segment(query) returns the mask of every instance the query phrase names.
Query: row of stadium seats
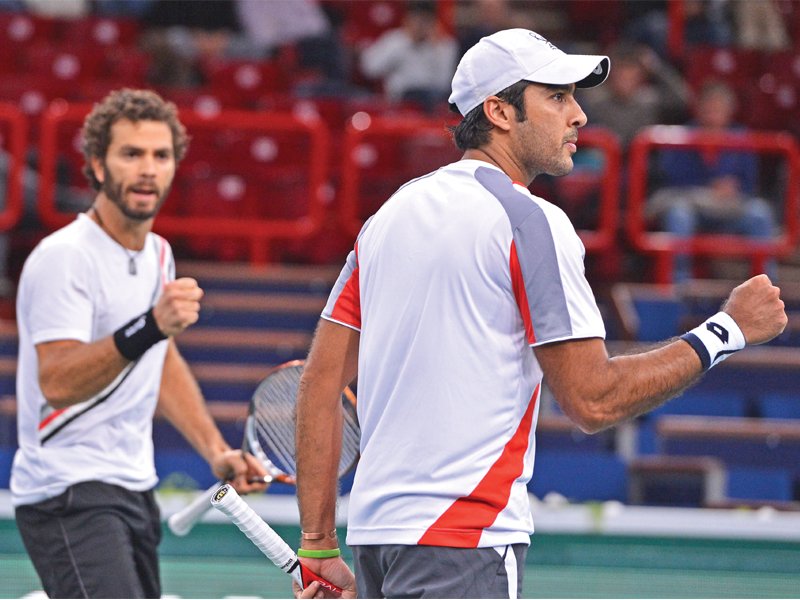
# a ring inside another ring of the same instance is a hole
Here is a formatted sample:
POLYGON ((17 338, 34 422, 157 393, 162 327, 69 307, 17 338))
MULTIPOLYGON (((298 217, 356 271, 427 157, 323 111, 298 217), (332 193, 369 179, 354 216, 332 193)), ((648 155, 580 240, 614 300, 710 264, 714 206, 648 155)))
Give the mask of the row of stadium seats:
MULTIPOLYGON (((0 63, 3 84, 0 88, 0 100, 15 101, 28 98, 22 106, 31 114, 37 114, 50 101, 61 98, 71 101, 95 101, 110 90, 122 86, 151 87, 147 77, 153 58, 134 45, 111 46, 99 52, 97 47, 57 46, 48 41, 24 46, 24 51, 14 51, 12 59, 0 63), (41 99, 35 103, 30 97, 41 99)), ((695 49, 686 70, 687 82, 696 89, 710 79, 721 79, 732 85, 740 99, 742 121, 753 129, 788 129, 800 132, 798 117, 800 102, 800 53, 793 51, 765 54, 760 52, 711 47, 695 49)), ((165 96, 179 103, 192 105, 198 101, 215 102, 224 108, 268 110, 276 94, 289 94, 306 76, 291 58, 284 58, 285 54, 264 60, 220 59, 203 61, 201 73, 205 83, 191 88, 164 88, 160 90, 165 96)))
MULTIPOLYGON (((151 69, 157 60, 141 42, 149 26, 132 18, 91 15, 78 19, 59 19, 0 10, 0 46, 8 50, 6 60, 0 61, 0 73, 6 85, 0 87, 0 99, 17 100, 23 96, 38 96, 46 102, 25 101, 29 111, 57 97, 72 101, 94 101, 107 90, 115 87, 151 85, 151 69)), ((754 129, 798 128, 797 109, 800 99, 800 49, 796 46, 791 49, 773 52, 728 46, 692 45, 690 57, 675 57, 691 88, 698 89, 708 79, 726 80, 739 93, 743 120, 754 129)), ((273 56, 259 60, 218 56, 198 61, 197 87, 161 90, 169 97, 188 102, 197 97, 212 97, 225 108, 263 109, 268 107, 270 95, 293 90, 311 75, 300 63, 297 50, 291 43, 280 47, 273 56)), ((341 42, 353 59, 368 42, 402 23, 404 3, 378 0, 352 2, 345 0, 323 0, 326 9, 339 16, 341 42)), ((605 26, 614 20, 624 21, 620 2, 604 2, 601 10, 591 9, 584 3, 571 2, 566 10, 570 20, 584 23, 588 15, 602 13, 605 26)), ((440 20, 453 34, 454 26, 454 2, 440 2, 440 20)), ((787 23, 794 24, 799 5, 792 5, 787 23)), ((592 17, 592 26, 598 27, 600 18, 592 17)), ((367 89, 380 89, 363 82, 367 89)))
MULTIPOLYGON (((186 255, 207 259, 265 261, 271 259, 334 263, 348 250, 361 225, 401 184, 460 157, 444 128, 453 118, 422 116, 411 108, 342 101, 334 105, 308 100, 268 112, 222 110, 217 105, 181 113, 194 141, 175 179, 172 193, 155 226, 174 239, 183 239, 186 255), (336 114, 337 128, 328 127, 322 115, 336 114)), ((668 259, 677 248, 662 235, 650 235, 643 209, 651 175, 645 157, 664 143, 691 146, 707 143, 702 137, 646 129, 635 138, 630 162, 622 165, 620 143, 611 132, 595 126, 582 130, 575 171, 567 178, 537 178, 531 190, 561 206, 574 221, 588 252, 611 257, 623 234, 620 210, 622 189, 629 189, 624 231, 638 250, 668 259)), ((696 236, 689 251, 708 254, 737 254, 756 263, 765 256, 784 256, 794 249, 799 228, 796 207, 800 191, 800 150, 794 138, 784 133, 753 133, 714 139, 719 148, 729 144, 765 153, 781 174, 771 179, 782 196, 771 199, 782 218, 782 235, 754 250, 742 238, 726 237, 723 244, 714 236, 696 236)), ((68 222, 76 208, 58 207, 57 186, 73 189, 87 207, 91 200, 85 187, 78 132, 90 105, 61 102, 49 105, 41 122, 38 159, 39 190, 37 210, 47 230, 68 222)), ((18 131, 29 129, 32 121, 14 107, 0 103, 0 142, 21 164, 30 147, 10 147, 18 131)), ((13 188, 14 177, 8 176, 10 198, 0 228, 12 229, 21 217, 21 190, 13 188)), ((669 280, 661 259, 650 278, 657 281, 669 280)))

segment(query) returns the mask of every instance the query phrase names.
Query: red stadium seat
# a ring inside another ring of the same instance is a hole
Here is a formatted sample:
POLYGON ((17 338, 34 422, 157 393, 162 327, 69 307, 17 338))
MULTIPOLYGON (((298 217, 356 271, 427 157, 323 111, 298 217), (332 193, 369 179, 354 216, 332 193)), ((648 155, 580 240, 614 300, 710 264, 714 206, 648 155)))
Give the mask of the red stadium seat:
POLYGON ((762 55, 761 73, 753 84, 749 104, 744 115, 747 125, 757 129, 788 129, 800 134, 800 51, 789 51, 762 55))
POLYGON ((362 111, 353 115, 345 132, 342 162, 342 184, 340 192, 341 214, 345 227, 351 235, 357 234, 365 220, 372 214, 404 183, 459 158, 461 153, 456 150, 446 134, 444 121, 423 118, 418 114, 401 118, 373 115, 362 111))
POLYGON ((55 21, 51 19, 45 19, 21 13, 5 12, 0 12, 0 46, 3 50, 3 60, 0 60, 0 70, 16 70, 16 60, 29 45, 41 42, 46 42, 54 37, 55 27, 55 21))
POLYGON ((39 43, 28 47, 23 54, 23 72, 27 74, 48 76, 54 89, 62 89, 67 96, 71 97, 75 95, 77 85, 82 82, 93 80, 97 75, 103 57, 102 53, 96 51, 90 52, 78 52, 69 48, 43 43, 39 43))
POLYGON ((690 86, 696 91, 700 89, 705 82, 712 80, 719 80, 728 83, 736 92, 742 106, 746 106, 753 84, 761 70, 761 55, 758 51, 732 48, 708 47, 694 47, 685 67, 685 75, 690 86))
POLYGON ((223 104, 220 98, 213 94, 206 88, 165 88, 156 88, 163 98, 174 103, 180 108, 184 110, 191 110, 200 114, 208 116, 213 116, 219 113, 223 108, 223 104))
MULTIPOLYGON (((166 214, 176 214, 182 216, 197 215, 205 217, 235 217, 244 214, 245 196, 247 184, 242 178, 234 175, 214 175, 210 173, 205 176, 189 172, 180 172, 174 184, 172 197, 165 205, 166 214)), ((221 237, 193 237, 187 239, 186 244, 192 253, 199 258, 212 258, 224 260, 244 260, 247 255, 247 241, 221 237)))
MULTIPOLYGON (((180 171, 176 179, 172 199, 165 206, 166 214, 176 214, 183 217, 190 216, 227 218, 278 219, 296 219, 308 213, 309 194, 307 183, 307 171, 301 167, 289 168, 258 169, 249 174, 211 169, 205 172, 200 170, 180 171)), ((250 241, 225 236, 212 238, 192 236, 186 243, 189 250, 197 257, 221 260, 247 260, 250 252, 250 241)))
POLYGON ((279 61, 259 61, 227 60, 225 61, 210 61, 205 64, 203 69, 208 81, 207 87, 211 93, 220 98, 225 106, 235 108, 253 108, 265 93, 284 91, 288 90, 288 79, 279 61))
POLYGON ((405 12, 403 3, 387 0, 366 0, 359 2, 352 2, 348 0, 321 0, 329 9, 338 13, 343 22, 343 30, 342 35, 346 43, 359 48, 380 36, 383 32, 400 26, 405 12))
POLYGON ((49 77, 40 75, 16 75, 12 77, 0 77, 0 99, 15 104, 26 114, 30 116, 37 116, 44 110, 50 101, 60 97, 51 84, 49 77))
POLYGON ((242 177, 248 184, 248 199, 254 203, 247 205, 247 215, 259 218, 282 219, 298 219, 309 213, 309 199, 312 195, 309 187, 307 162, 311 151, 311 140, 292 131, 251 132, 240 130, 218 131, 215 145, 218 157, 216 168, 242 177))
POLYGON ((755 89, 751 95, 746 114, 746 123, 753 129, 791 130, 800 136, 800 86, 795 86, 787 82, 777 82, 774 86, 770 85, 767 92, 759 88, 755 89))
POLYGON ((94 48, 111 48, 117 46, 132 46, 137 43, 140 33, 140 23, 133 19, 113 18, 97 16, 92 16, 75 20, 64 20, 59 22, 60 36, 62 41, 70 47, 83 46, 90 46, 94 48))
MULTIPOLYGON (((151 56, 133 45, 115 45, 103 49, 102 59, 98 65, 96 73, 97 78, 104 81, 111 82, 117 87, 146 87, 148 73, 151 62, 151 56)), ((84 49, 83 54, 91 50, 84 49)))
POLYGON ((15 104, 29 119, 28 138, 30 147, 35 148, 39 138, 40 118, 45 109, 53 102, 59 102, 66 103, 64 87, 54 84, 51 78, 46 75, 16 75, 7 77, 0 77, 0 100, 15 104))

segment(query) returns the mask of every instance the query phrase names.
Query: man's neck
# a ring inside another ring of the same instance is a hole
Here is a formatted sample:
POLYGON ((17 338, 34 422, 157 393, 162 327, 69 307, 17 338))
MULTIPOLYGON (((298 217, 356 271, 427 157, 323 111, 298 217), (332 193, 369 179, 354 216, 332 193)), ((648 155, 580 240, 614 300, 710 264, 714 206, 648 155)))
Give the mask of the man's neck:
POLYGON ((125 248, 136 251, 141 250, 144 246, 147 234, 151 229, 153 220, 139 221, 126 217, 115 204, 101 194, 97 197, 87 213, 105 232, 112 239, 125 248))
POLYGON ((491 147, 484 146, 478 149, 468 149, 464 154, 462 159, 479 160, 494 165, 503 171, 513 182, 528 186, 533 180, 534 176, 526 175, 517 164, 501 151, 491 147))

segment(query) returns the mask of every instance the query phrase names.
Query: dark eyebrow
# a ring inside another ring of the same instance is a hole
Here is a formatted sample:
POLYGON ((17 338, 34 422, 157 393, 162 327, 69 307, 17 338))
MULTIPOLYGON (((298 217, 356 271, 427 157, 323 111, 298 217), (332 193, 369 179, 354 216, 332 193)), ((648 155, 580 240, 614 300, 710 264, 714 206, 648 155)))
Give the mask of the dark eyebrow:
MULTIPOLYGON (((120 151, 124 151, 131 152, 129 151, 143 152, 146 150, 139 146, 131 144, 125 144, 120 147, 120 151)), ((167 152, 172 153, 172 148, 168 146, 163 147, 154 149, 154 152, 159 153, 167 152)))
POLYGON ((569 93, 573 93, 576 89, 575 84, 544 84, 546 89, 553 92, 557 92, 561 91, 569 93))

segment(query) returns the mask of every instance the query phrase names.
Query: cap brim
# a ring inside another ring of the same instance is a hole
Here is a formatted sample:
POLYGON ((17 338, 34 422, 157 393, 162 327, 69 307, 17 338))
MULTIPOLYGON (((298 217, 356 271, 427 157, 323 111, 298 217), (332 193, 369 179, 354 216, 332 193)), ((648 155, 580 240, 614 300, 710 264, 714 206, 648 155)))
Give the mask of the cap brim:
POLYGON ((610 70, 610 60, 607 56, 585 55, 569 55, 565 54, 557 59, 538 69, 524 78, 525 80, 543 84, 567 85, 573 83, 579 88, 590 88, 599 85, 605 81, 610 70))

